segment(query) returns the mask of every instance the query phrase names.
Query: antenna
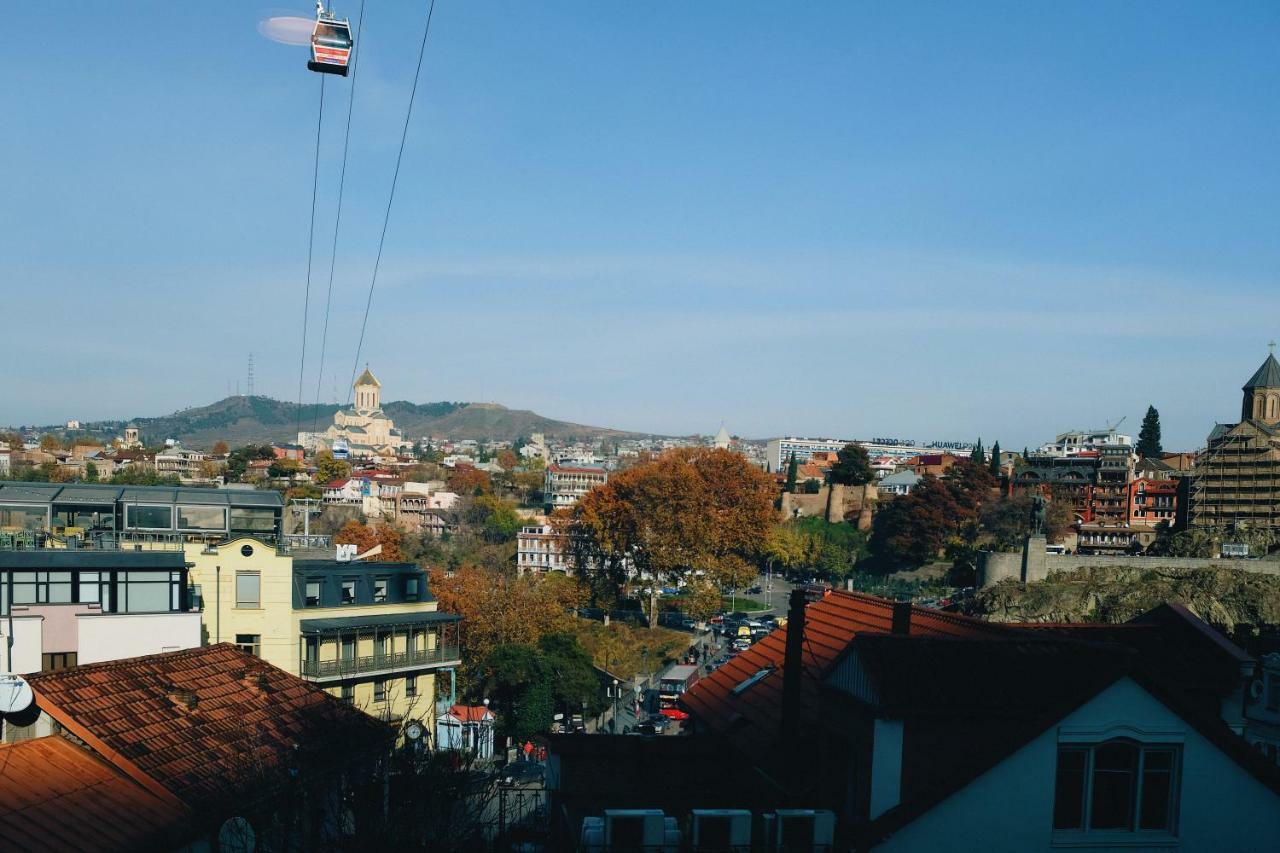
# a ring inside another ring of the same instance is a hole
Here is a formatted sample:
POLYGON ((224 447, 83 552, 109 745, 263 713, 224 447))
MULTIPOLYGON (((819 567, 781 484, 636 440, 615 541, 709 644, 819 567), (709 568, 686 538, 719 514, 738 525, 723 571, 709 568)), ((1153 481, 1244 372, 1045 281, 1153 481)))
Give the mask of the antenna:
POLYGON ((253 353, 250 351, 248 358, 247 387, 248 396, 250 397, 254 396, 254 378, 253 357, 253 353))

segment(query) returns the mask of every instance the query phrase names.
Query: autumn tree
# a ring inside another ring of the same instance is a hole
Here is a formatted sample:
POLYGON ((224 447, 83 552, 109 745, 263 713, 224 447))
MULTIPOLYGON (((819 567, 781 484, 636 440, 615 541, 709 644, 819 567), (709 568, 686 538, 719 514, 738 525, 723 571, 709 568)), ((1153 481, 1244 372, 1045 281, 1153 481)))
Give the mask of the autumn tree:
POLYGON ((772 480, 740 454, 721 449, 681 448, 665 452, 655 460, 614 474, 606 483, 591 490, 576 504, 568 528, 571 554, 581 575, 601 574, 613 583, 622 583, 632 570, 650 579, 650 627, 656 626, 658 588, 701 573, 720 585, 734 583, 765 550, 774 520, 772 480))
POLYGON ((830 469, 828 478, 831 483, 852 486, 864 485, 871 482, 874 478, 874 473, 871 467, 870 459, 865 447, 856 443, 848 443, 838 451, 836 463, 830 469))
POLYGON ((700 576, 690 581, 685 587, 682 608, 687 615, 699 621, 707 621, 720 611, 722 597, 718 586, 704 577, 700 576))
POLYGON ((62 449, 62 443, 54 434, 45 434, 40 437, 39 443, 39 447, 42 451, 49 452, 58 451, 62 449))
POLYGON ((229 451, 228 444, 222 440, 218 440, 213 446, 211 451, 214 455, 223 456, 227 455, 229 451))
POLYGON ((478 495, 492 490, 491 478, 488 473, 470 465, 456 465, 450 474, 447 481, 449 490, 460 495, 478 495))
POLYGON ((402 561, 404 557, 401 547, 401 534, 396 528, 387 524, 369 525, 353 520, 346 523, 333 538, 334 543, 355 545, 358 553, 364 553, 378 545, 382 545, 382 550, 378 557, 379 561, 395 562, 402 561))
POLYGON ((510 449, 505 448, 498 451, 496 458, 497 463, 506 471, 510 471, 516 467, 518 463, 518 458, 514 452, 510 449))

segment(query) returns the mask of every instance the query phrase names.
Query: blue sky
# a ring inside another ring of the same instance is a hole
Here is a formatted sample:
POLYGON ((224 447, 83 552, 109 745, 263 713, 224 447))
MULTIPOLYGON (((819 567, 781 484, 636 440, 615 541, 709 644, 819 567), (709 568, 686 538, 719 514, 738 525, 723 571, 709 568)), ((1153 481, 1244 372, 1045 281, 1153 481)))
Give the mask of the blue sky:
MULTIPOLYGON (((755 438, 787 433, 987 440, 1018 447, 1126 415, 1134 430, 1149 402, 1162 411, 1167 445, 1190 447, 1238 411, 1238 389, 1280 334, 1280 168, 1280 7, 1269 3, 878 3, 496 3, 438 0, 364 353, 391 398, 489 400, 579 422, 672 433, 729 429, 755 438)), ((296 398, 319 75, 305 71, 305 49, 267 42, 255 28, 277 5, 125 2, 100 17, 70 3, 23 3, 6 10, 11 43, 0 100, 0 287, 11 310, 0 348, 12 372, 0 423, 158 414, 224 397, 254 352, 257 392, 296 398)), ((378 1, 366 11, 322 398, 344 397, 427 4, 378 1)), ((327 77, 306 394, 312 400, 349 80, 327 77)), ((337 7, 355 20, 359 0, 337 7)))

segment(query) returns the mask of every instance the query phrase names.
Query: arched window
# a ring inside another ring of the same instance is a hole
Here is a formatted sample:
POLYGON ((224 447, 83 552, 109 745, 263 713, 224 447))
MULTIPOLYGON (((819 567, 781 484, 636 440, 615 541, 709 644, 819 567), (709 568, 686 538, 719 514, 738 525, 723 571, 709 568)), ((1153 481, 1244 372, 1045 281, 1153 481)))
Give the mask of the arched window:
POLYGON ((1254 419, 1260 419, 1264 416, 1263 407, 1263 400, 1261 396, 1255 394, 1253 402, 1254 419))
POLYGON ((1276 396, 1269 396, 1267 402, 1267 419, 1273 419, 1276 417, 1276 396))
POLYGON ((1055 831, 1111 832, 1167 831, 1172 828, 1177 799, 1178 746, 1170 744, 1142 744, 1127 738, 1115 738, 1099 743, 1064 744, 1059 747, 1055 797, 1054 826, 1055 831))

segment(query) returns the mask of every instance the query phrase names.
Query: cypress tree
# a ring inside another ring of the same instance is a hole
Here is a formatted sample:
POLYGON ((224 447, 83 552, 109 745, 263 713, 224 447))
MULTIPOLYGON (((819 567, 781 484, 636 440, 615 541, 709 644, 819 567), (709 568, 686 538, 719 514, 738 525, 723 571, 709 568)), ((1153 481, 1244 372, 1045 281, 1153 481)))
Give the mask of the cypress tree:
POLYGON ((992 445, 992 450, 989 470, 992 475, 998 476, 1000 471, 1000 446, 998 440, 992 445))
POLYGON ((790 455, 788 464, 784 491, 791 493, 795 493, 798 473, 798 463, 793 451, 790 455))
POLYGON ((1161 435, 1161 427, 1158 412, 1155 407, 1149 405, 1147 412, 1143 420, 1136 447, 1136 451, 1141 458, 1157 458, 1162 454, 1161 435))
POLYGON ((971 454, 971 460, 977 463, 981 464, 985 462, 985 454, 980 436, 971 454))

